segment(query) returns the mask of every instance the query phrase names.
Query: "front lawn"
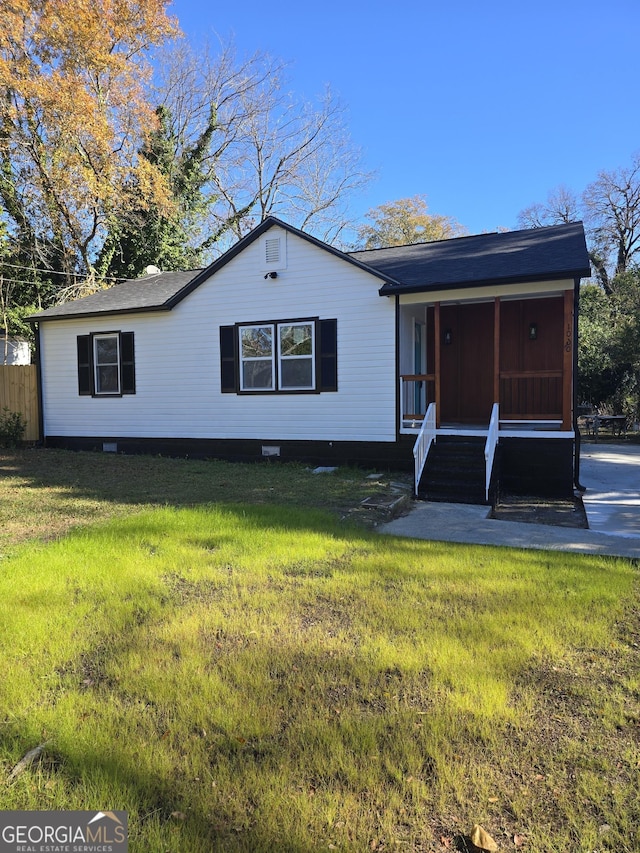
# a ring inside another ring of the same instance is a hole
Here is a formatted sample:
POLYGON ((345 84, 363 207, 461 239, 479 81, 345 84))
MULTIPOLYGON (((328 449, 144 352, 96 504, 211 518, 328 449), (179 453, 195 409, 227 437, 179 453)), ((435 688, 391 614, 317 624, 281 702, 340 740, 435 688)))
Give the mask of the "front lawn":
POLYGON ((5 456, 0 492, 10 488, 17 515, 23 492, 23 533, 9 541, 10 553, 0 564, 0 809, 124 809, 129 813, 130 849, 136 853, 208 853, 212 851, 437 851, 464 849, 472 824, 481 823, 505 851, 636 851, 640 845, 637 575, 628 560, 411 541, 379 536, 344 519, 346 506, 369 484, 354 473, 321 481, 301 468, 253 466, 253 503, 215 499, 216 493, 250 487, 252 467, 153 459, 155 477, 118 485, 118 474, 149 462, 97 456, 93 483, 72 467, 88 455, 30 456, 5 456), (9 783, 9 772, 29 749, 45 743, 42 759, 9 783), (68 467, 51 470, 52 458, 68 467))

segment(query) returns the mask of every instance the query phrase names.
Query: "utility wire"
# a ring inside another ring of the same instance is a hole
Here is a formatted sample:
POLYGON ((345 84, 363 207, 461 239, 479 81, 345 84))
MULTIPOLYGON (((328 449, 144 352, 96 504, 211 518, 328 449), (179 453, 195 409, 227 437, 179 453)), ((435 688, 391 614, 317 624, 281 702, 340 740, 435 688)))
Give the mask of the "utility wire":
MULTIPOLYGON (((0 267, 5 267, 22 270, 30 272, 41 272, 50 275, 72 276, 76 278, 86 278, 90 276, 86 273, 67 273, 54 270, 48 270, 44 268, 29 267, 27 266, 8 263, 0 261, 0 267)), ((104 279, 102 280, 116 281, 119 279, 112 277, 108 279, 104 279)))

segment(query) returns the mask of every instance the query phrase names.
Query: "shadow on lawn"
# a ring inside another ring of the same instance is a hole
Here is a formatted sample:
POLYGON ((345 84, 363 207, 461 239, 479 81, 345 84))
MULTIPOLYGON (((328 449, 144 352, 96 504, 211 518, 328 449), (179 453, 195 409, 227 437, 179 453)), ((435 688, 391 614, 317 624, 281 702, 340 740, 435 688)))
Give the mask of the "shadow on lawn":
POLYGON ((23 510, 28 514, 32 504, 34 513, 48 511, 63 523, 65 515, 70 517, 70 526, 99 518, 102 504, 106 516, 130 506, 188 506, 224 502, 265 505, 271 503, 324 509, 342 517, 358 506, 364 498, 380 494, 393 476, 407 479, 405 474, 381 475, 382 482, 367 476, 367 472, 354 468, 339 468, 335 474, 314 475, 309 467, 299 463, 261 461, 253 463, 235 463, 218 460, 198 460, 145 456, 132 456, 34 448, 25 450, 0 453, 0 497, 2 497, 2 482, 19 481, 18 493, 23 510))

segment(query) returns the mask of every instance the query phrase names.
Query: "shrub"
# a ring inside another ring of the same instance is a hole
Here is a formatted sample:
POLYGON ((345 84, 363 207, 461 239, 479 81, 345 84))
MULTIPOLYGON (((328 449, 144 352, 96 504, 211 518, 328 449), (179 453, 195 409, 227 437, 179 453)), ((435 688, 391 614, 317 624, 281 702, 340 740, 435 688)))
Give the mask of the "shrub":
POLYGON ((21 412, 11 412, 6 406, 0 416, 0 446, 13 448, 18 446, 23 439, 26 428, 26 420, 21 412))

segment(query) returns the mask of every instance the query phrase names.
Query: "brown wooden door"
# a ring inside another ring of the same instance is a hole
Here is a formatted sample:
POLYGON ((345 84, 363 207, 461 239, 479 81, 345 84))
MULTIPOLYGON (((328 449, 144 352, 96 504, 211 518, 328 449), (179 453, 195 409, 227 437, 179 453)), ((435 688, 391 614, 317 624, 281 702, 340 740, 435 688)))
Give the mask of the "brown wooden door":
POLYGON ((488 424, 493 403, 494 361, 494 303, 485 303, 442 306, 440 317, 440 376, 441 423, 488 424))

